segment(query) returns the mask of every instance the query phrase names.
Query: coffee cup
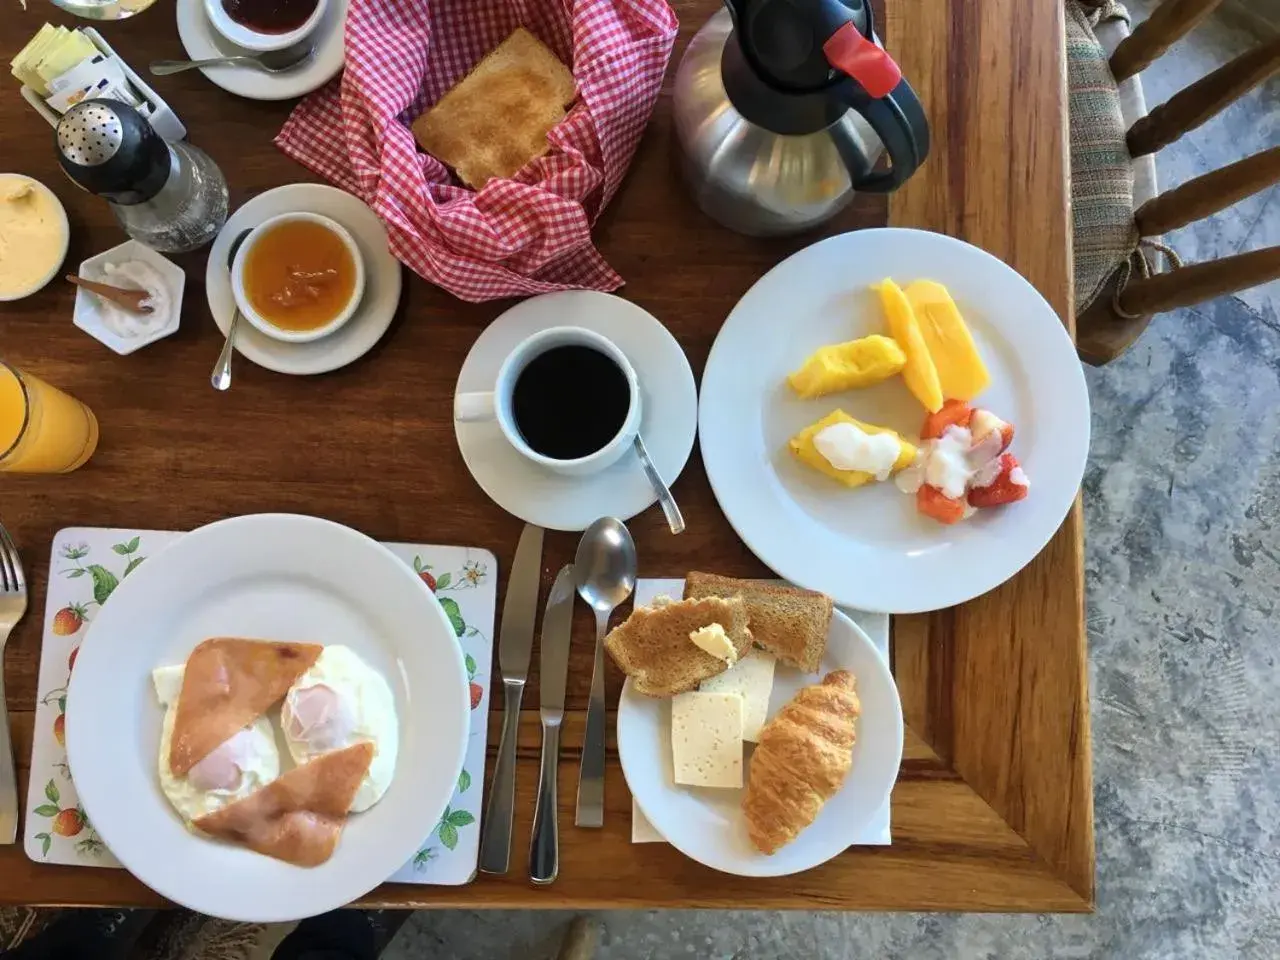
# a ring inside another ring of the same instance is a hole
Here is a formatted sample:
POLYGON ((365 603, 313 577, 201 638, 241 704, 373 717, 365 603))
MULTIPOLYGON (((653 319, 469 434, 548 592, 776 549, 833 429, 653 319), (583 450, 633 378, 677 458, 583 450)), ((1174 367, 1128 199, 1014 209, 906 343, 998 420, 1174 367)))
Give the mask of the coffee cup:
POLYGON ((459 422, 495 421, 509 444, 526 459, 550 471, 567 476, 587 476, 611 466, 631 448, 641 422, 641 397, 637 375, 624 353, 609 338, 579 327, 555 327, 538 332, 521 341, 501 364, 492 391, 460 393, 455 396, 454 417, 459 422))

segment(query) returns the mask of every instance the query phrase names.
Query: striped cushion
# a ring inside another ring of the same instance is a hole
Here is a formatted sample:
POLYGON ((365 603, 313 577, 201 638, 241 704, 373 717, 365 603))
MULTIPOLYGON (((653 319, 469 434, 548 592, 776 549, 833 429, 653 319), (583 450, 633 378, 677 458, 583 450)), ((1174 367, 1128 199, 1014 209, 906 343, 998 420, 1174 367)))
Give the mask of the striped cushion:
POLYGON ((1075 288, 1077 316, 1091 305, 1118 267, 1138 248, 1139 237, 1134 221, 1134 188, 1133 163, 1126 144, 1126 126, 1122 116, 1120 95, 1104 49, 1093 31, 1100 19, 1129 18, 1121 4, 1084 5, 1078 0, 1066 0, 1067 47, 1075 288))

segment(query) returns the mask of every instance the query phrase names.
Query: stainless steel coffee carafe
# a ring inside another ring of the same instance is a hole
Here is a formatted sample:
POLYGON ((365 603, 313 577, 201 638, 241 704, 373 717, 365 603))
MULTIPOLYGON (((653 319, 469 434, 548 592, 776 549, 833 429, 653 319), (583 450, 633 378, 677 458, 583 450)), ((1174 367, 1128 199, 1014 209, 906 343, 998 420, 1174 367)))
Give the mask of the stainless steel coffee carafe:
POLYGON ((929 150, 929 128, 921 105, 895 63, 876 41, 870 5, 862 0, 726 0, 726 9, 718 12, 692 40, 677 70, 673 106, 676 136, 684 176, 699 207, 726 227, 750 235, 779 235, 817 226, 848 204, 856 192, 890 192, 902 184, 922 164, 929 150), (876 164, 887 151, 890 166, 878 169, 876 164))

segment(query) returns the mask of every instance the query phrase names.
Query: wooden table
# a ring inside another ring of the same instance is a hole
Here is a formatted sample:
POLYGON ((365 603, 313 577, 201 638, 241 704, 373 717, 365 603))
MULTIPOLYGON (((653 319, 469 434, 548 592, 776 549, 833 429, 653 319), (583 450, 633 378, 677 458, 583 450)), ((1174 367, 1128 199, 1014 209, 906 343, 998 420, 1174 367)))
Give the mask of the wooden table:
MULTIPOLYGON (((808 873, 770 881, 718 875, 663 845, 630 845, 629 794, 612 753, 603 832, 573 828, 572 806, 591 662, 588 622, 577 624, 561 768, 562 866, 554 887, 535 890, 520 869, 462 887, 383 886, 366 902, 390 906, 641 907, 1080 911, 1092 909, 1094 883, 1092 796, 1082 597, 1082 525, 1078 507, 1036 561, 1007 585, 960 608, 894 620, 894 666, 909 726, 901 776, 893 795, 893 845, 855 849, 808 873)), ((0 476, 0 516, 20 545, 34 584, 31 611, 9 644, 5 667, 24 799, 50 542, 57 528, 78 523, 184 530, 235 514, 287 510, 325 516, 381 539, 463 543, 493 549, 505 572, 522 526, 479 493, 455 448, 449 402, 461 362, 480 329, 510 303, 464 304, 408 273, 399 316, 381 344, 359 363, 319 379, 281 377, 240 360, 233 390, 220 396, 206 386, 221 341, 203 298, 203 256, 189 256, 185 318, 179 335, 125 359, 114 356, 70 325, 72 290, 60 283, 18 304, 0 305, 0 352, 91 404, 102 422, 102 444, 88 467, 66 478, 0 476)), ((888 202, 866 197, 824 233, 888 223, 932 229, 970 240, 1012 264, 1072 323, 1061 0, 888 0, 887 41, 927 106, 934 135, 933 155, 909 185, 888 202)), ((627 182, 595 232, 605 256, 629 282, 622 293, 665 321, 700 372, 723 317, 760 274, 816 237, 765 242, 737 237, 703 218, 672 176, 669 97, 663 97, 627 182)), ((269 144, 288 107, 237 100, 190 72, 155 84, 229 177, 233 206, 277 184, 313 179, 269 144)), ((767 575, 717 509, 697 452, 675 486, 690 532, 672 539, 656 507, 633 522, 644 577, 682 575, 691 565, 741 577, 767 575)), ((105 204, 73 188, 58 172, 49 129, 11 88, 0 100, 1 168, 36 175, 64 199, 73 227, 70 265, 123 240, 105 204)), ((155 905, 159 898, 123 871, 37 865, 17 846, 0 850, 0 903, 155 905)), ((132 21, 99 28, 137 68, 153 58, 183 56, 169 3, 132 21)), ((537 781, 537 676, 533 676, 523 716, 513 863, 523 862, 537 781)), ((0 57, 7 62, 44 19, 72 23, 49 5, 0 3, 0 57)), ((712 0, 677 2, 683 25, 676 53, 717 5, 712 0)), ((571 557, 576 537, 550 533, 544 558, 546 580, 571 557)), ((610 666, 609 699, 616 702, 622 679, 610 666)))

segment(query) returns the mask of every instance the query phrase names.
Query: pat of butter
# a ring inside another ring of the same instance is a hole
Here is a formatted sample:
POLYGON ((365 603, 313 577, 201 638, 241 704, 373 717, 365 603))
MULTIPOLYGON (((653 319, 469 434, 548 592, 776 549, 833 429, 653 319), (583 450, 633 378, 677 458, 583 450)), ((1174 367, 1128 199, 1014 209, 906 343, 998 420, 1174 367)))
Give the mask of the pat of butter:
POLYGON ((158 700, 162 706, 168 706, 176 702, 180 697, 185 670, 185 663, 153 669, 152 676, 153 683, 158 700))
POLYGON ((746 656, 724 673, 701 682, 698 689, 703 692, 736 693, 743 698, 743 740, 758 743, 761 731, 766 722, 773 684, 776 658, 762 651, 756 651, 746 656))
POLYGON ((677 784, 702 787, 741 788, 743 783, 742 697, 736 694, 693 691, 676 695, 671 702, 671 727, 674 779, 677 784))
POLYGON ((727 635, 723 626, 718 623, 713 623, 690 632, 690 640, 701 649, 710 655, 727 663, 732 666, 738 659, 737 651, 727 635))

